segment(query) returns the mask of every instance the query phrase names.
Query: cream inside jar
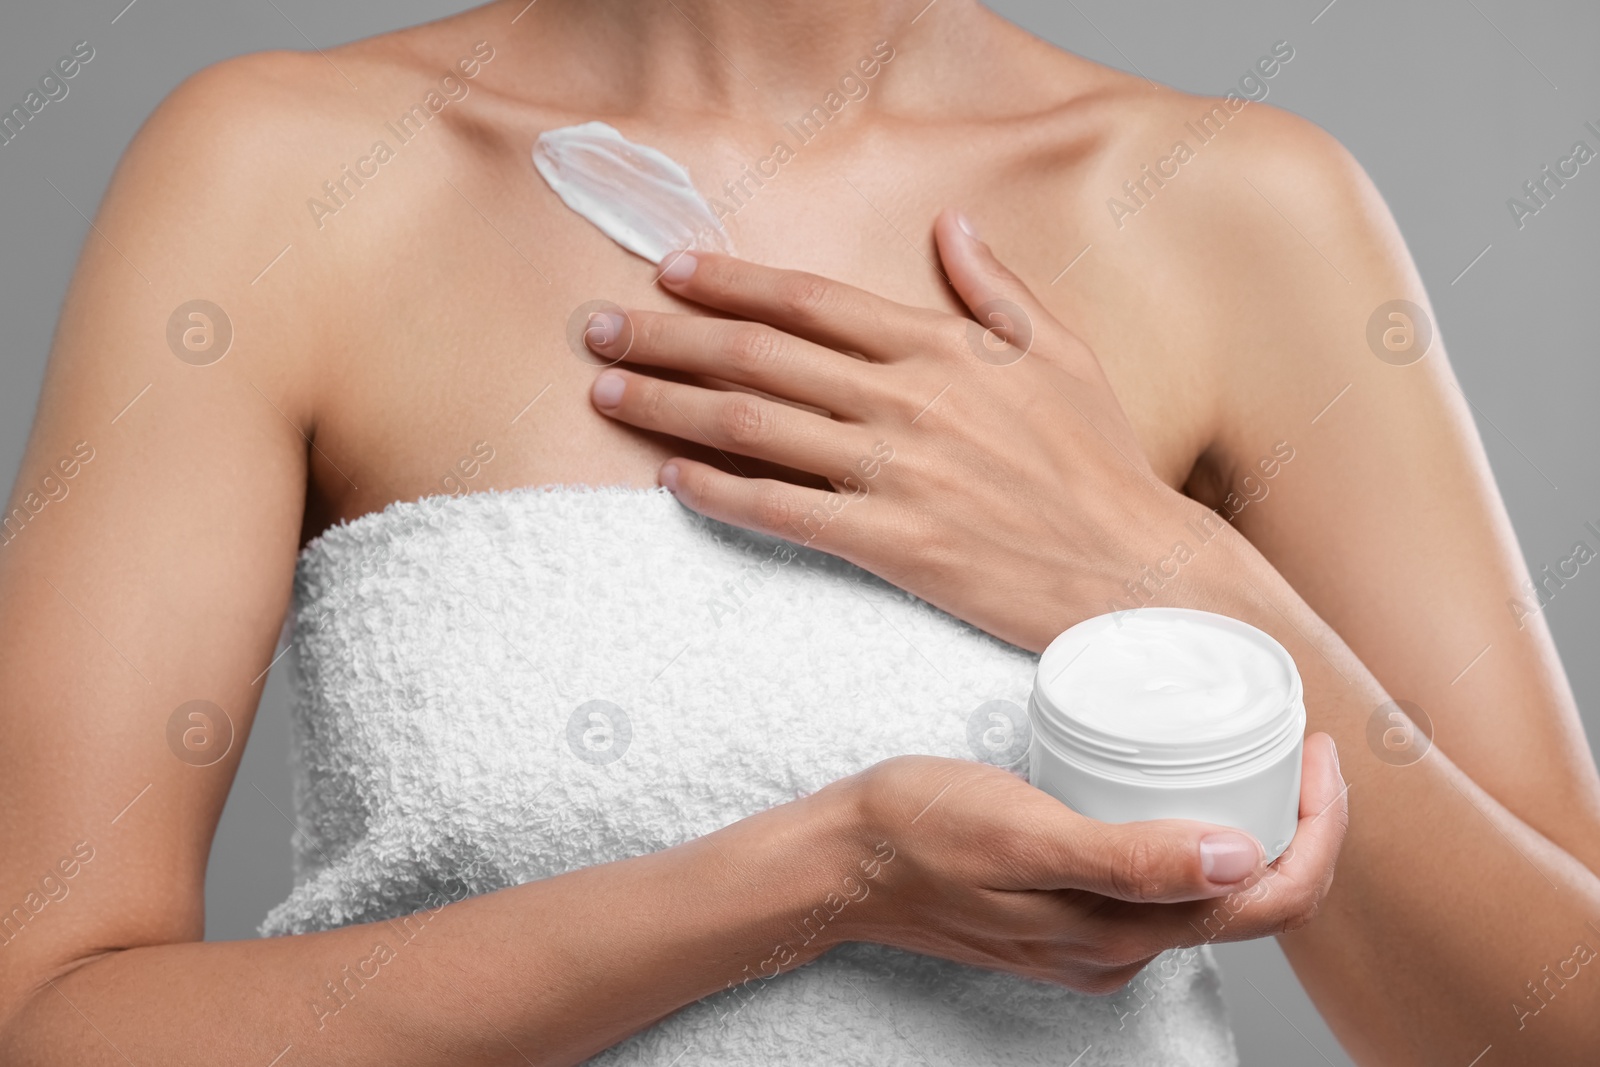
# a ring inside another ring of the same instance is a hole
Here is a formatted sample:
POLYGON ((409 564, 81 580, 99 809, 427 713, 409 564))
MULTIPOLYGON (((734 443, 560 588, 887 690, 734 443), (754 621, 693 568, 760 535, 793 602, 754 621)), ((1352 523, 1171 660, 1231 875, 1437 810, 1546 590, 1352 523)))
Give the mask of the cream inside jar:
POLYGON ((1296 828, 1305 718, 1302 683, 1294 663, 1285 648, 1263 631, 1231 617, 1191 609, 1149 608, 1100 615, 1070 628, 1053 641, 1040 660, 1029 708, 1032 731, 1028 764, 1032 783, 1088 817, 1110 822, 1171 818, 1194 819, 1243 829, 1260 840, 1270 861, 1284 851, 1296 828))

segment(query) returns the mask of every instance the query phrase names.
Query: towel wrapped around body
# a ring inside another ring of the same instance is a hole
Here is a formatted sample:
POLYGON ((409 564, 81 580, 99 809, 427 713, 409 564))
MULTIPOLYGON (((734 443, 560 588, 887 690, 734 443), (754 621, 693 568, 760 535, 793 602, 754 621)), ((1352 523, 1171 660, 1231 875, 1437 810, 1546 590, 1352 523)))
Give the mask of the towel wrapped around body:
MULTIPOLYGON (((292 618, 297 876, 290 896, 266 916, 263 935, 290 934, 407 915, 448 901, 673 846, 898 754, 923 753, 1017 765, 1027 743, 1025 707, 1036 657, 981 632, 845 562, 812 550, 716 523, 685 510, 664 490, 554 488, 478 493, 401 503, 330 529, 305 548, 298 562, 292 618)), ((1121 993, 1097 999, 1051 985, 875 945, 850 943, 777 978, 729 974, 729 989, 688 1006, 595 1058, 601 1064, 928 1067, 949 1064, 1208 1067, 1238 1063, 1209 949, 1167 952, 1121 993)), ((829 918, 827 909, 794 919, 797 942, 829 918)))

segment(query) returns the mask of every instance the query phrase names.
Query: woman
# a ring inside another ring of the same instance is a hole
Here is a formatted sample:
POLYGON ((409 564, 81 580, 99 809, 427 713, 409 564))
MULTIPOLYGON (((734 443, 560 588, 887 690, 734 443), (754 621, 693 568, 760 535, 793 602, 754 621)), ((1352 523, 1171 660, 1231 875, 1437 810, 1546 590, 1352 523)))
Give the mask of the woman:
POLYGON ((1600 788, 1543 623, 1506 612, 1525 575, 1469 417, 1426 318, 1426 296, 1379 197, 1341 149, 1309 124, 1260 106, 1164 91, 1044 46, 970 3, 541 2, 500 4, 332 51, 235 59, 189 79, 144 127, 118 170, 66 303, 0 566, 0 668, 11 696, 0 777, 10 818, 0 1044, 7 1063, 381 1063, 764 1062, 1227 1063, 1233 1058, 1205 942, 1273 934, 1358 1062, 1571 1063, 1600 1036, 1580 971, 1600 910, 1600 788), (1299 834, 1270 868, 1251 839, 1197 823, 1093 824, 997 767, 959 760, 972 707, 1025 695, 1032 652, 1083 617, 1153 602, 1231 613, 1276 635, 1301 667, 1309 716, 1299 834), (205 858, 292 590, 298 670, 299 878, 259 942, 201 944, 205 858), (653 265, 627 256, 541 185, 527 158, 539 132, 596 118, 686 164, 720 210, 741 260, 692 252, 653 265), (1176 561, 1174 546, 1213 507, 1234 523, 1176 561), (70 471, 78 492, 35 510, 32 484, 70 471), (1441 745, 1383 743, 1412 724, 1430 717, 1441 745))

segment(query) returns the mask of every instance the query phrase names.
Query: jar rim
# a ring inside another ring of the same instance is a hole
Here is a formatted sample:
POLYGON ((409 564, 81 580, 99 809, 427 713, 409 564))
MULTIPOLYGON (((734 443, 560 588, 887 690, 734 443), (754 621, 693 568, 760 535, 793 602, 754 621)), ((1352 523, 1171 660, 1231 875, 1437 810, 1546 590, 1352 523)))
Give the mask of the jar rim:
POLYGON ((1302 680, 1291 655, 1275 638, 1252 625, 1232 617, 1196 609, 1163 607, 1132 609, 1091 617, 1061 633, 1041 657, 1029 703, 1029 713, 1035 735, 1061 756, 1091 769, 1121 777, 1158 778, 1180 781, 1231 772, 1242 773, 1256 765, 1276 760, 1286 744, 1292 744, 1303 735, 1305 723, 1302 680), (1124 735, 1071 713, 1054 699, 1044 675, 1061 657, 1073 654, 1106 627, 1119 626, 1128 616, 1145 613, 1224 631, 1248 640, 1267 651, 1283 668, 1289 685, 1282 705, 1265 717, 1232 730, 1222 728, 1209 737, 1174 739, 1124 735))

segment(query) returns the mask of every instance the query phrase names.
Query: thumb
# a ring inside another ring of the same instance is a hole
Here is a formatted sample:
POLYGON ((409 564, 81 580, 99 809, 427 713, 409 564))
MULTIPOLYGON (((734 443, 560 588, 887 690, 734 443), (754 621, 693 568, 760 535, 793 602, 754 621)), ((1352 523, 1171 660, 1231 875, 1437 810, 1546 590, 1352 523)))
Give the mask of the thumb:
POLYGON ((1049 873, 1041 872, 1052 884, 1036 886, 1042 889, 1080 889, 1132 902, 1177 902, 1217 897, 1239 889, 1263 868, 1264 852, 1255 838, 1244 831, 1188 820, 1158 820, 1123 823, 1103 823, 1070 812, 1072 827, 1061 826, 1046 854, 1051 856, 1049 873))
POLYGON ((941 260, 951 284, 981 326, 995 333, 1016 348, 1026 352, 1030 348, 1035 331, 1054 321, 1053 317, 1022 280, 996 258, 989 246, 978 237, 970 221, 962 213, 946 208, 935 222, 935 235, 941 260))

